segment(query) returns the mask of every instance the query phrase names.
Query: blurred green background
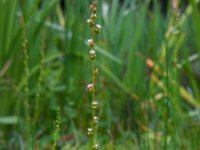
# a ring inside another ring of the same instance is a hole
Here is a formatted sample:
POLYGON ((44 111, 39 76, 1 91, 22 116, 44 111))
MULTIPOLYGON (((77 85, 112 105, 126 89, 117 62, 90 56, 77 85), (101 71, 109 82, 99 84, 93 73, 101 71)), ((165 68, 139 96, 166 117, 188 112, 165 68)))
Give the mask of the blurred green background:
MULTIPOLYGON (((172 149, 179 150, 198 150, 200 146, 200 61, 200 19, 199 0, 180 1, 174 0, 163 1, 155 0, 126 0, 122 1, 116 0, 99 0, 97 22, 102 25, 102 30, 96 39, 96 48, 97 54, 96 65, 99 69, 96 92, 99 105, 99 121, 98 138, 100 149, 111 150, 129 150, 133 149, 138 150, 172 149)), ((86 42, 91 36, 90 29, 86 21, 90 14, 89 6, 90 0, 65 0, 61 2, 57 0, 0 0, 0 149, 10 150, 37 149, 52 149, 54 136, 56 115, 58 106, 61 114, 60 127, 57 139, 57 149, 71 150, 80 149, 88 149, 88 142, 87 129, 90 125, 91 107, 91 100, 85 86, 91 82, 91 64, 89 56, 89 49, 86 42)))

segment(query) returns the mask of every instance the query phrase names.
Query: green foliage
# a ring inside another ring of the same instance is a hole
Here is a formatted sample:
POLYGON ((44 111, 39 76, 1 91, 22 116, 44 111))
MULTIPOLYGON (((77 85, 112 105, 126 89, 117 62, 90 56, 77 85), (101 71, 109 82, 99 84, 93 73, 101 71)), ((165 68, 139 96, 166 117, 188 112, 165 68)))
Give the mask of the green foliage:
MULTIPOLYGON (((100 149, 162 149, 166 140, 167 149, 192 149, 197 150, 200 146, 200 112, 200 66, 200 45, 199 41, 200 37, 200 13, 197 0, 190 0, 187 8, 181 8, 181 15, 176 19, 170 6, 165 16, 162 12, 158 0, 153 0, 154 8, 149 9, 150 1, 126 0, 122 5, 118 0, 106 1, 99 0, 98 21, 102 26, 102 32, 98 37, 96 49, 98 57, 95 62, 99 69, 100 73, 97 79, 98 84, 96 88, 99 107, 99 123, 98 136, 100 149), (166 82, 166 69, 168 69, 168 82, 166 82)), ((91 36, 86 20, 89 15, 89 1, 77 0, 66 0, 64 11, 57 0, 0 0, 0 7, 0 134, 0 149, 52 149, 55 140, 53 135, 55 128, 54 122, 58 106, 62 115, 59 126, 59 135, 56 139, 56 146, 60 149, 88 149, 88 138, 86 134, 91 111, 89 98, 85 88, 91 77, 91 68, 86 41, 91 36), (24 63, 23 33, 20 22, 22 15, 26 25, 28 65, 30 74, 27 79, 24 63), (27 97, 30 105, 29 116, 31 120, 29 125, 30 137, 26 140, 26 110, 24 102, 27 97), (29 89, 28 94, 24 90, 26 85, 29 89), (45 33, 45 41, 42 34, 45 33)))

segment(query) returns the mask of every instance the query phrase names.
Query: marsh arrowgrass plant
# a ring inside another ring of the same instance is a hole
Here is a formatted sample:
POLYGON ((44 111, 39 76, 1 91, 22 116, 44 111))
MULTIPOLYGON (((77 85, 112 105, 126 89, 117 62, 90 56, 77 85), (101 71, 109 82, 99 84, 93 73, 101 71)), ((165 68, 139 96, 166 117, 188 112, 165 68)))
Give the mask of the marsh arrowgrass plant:
POLYGON ((91 39, 88 40, 88 44, 90 48, 90 49, 89 53, 92 65, 92 72, 91 77, 92 75, 92 81, 91 83, 87 85, 88 91, 91 93, 92 101, 91 107, 92 109, 91 127, 89 128, 88 129, 88 134, 91 138, 91 148, 95 150, 99 149, 98 148, 97 139, 97 127, 98 123, 97 110, 98 102, 97 102, 95 94, 96 76, 98 73, 98 68, 95 68, 95 60, 96 56, 95 45, 95 35, 100 32, 101 26, 102 25, 96 24, 97 13, 96 15, 97 9, 97 7, 98 1, 96 0, 92 2, 90 6, 91 15, 89 19, 87 19, 88 24, 91 29, 91 39))
POLYGON ((39 75, 37 85, 36 97, 35 101, 35 105, 34 116, 35 114, 34 118, 36 122, 37 121, 39 113, 40 113, 39 106, 39 102, 41 97, 42 87, 42 83, 44 79, 44 62, 45 56, 46 40, 46 34, 43 30, 42 34, 41 41, 40 59, 39 68, 39 75))
POLYGON ((30 74, 28 63, 29 65, 29 58, 28 53, 27 42, 26 27, 23 16, 21 18, 22 37, 22 44, 24 57, 24 61, 23 64, 24 62, 25 74, 24 72, 25 76, 24 89, 25 97, 24 101, 26 112, 26 120, 28 123, 29 118, 28 120, 29 116, 29 108, 30 110, 29 106, 30 108, 29 103, 29 87, 28 83, 30 74))
POLYGON ((55 124, 54 137, 53 150, 56 150, 58 136, 59 136, 60 127, 61 119, 61 111, 59 105, 57 108, 57 112, 55 124))
POLYGON ((28 48, 27 44, 28 42, 26 28, 26 24, 23 16, 21 16, 21 20, 22 38, 22 43, 23 55, 24 59, 23 60, 25 72, 24 73, 24 100, 25 116, 25 122, 26 126, 25 131, 26 133, 25 138, 27 142, 26 149, 28 149, 30 145, 30 142, 31 142, 33 148, 32 133, 32 123, 30 107, 29 94, 30 91, 29 86, 30 71, 29 66, 29 61, 28 48), (30 139, 30 141, 29 143, 28 139, 30 139))

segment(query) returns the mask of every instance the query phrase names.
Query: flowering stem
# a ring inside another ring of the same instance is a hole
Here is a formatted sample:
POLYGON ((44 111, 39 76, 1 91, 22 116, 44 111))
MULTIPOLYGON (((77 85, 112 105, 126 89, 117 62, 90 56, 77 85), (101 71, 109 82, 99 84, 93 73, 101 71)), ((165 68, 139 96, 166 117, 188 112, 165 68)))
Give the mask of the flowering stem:
POLYGON ((97 24, 95 24, 95 20, 97 17, 96 13, 97 7, 97 1, 93 1, 91 5, 90 4, 90 9, 92 13, 90 19, 87 20, 88 23, 91 29, 92 35, 91 39, 88 40, 88 42, 90 49, 90 55, 92 66, 92 83, 87 86, 88 89, 92 96, 92 115, 91 128, 88 128, 88 134, 91 138, 91 149, 97 150, 98 148, 98 144, 96 144, 96 142, 97 128, 96 130, 98 119, 96 115, 97 106, 97 102, 95 98, 95 85, 96 75, 98 70, 95 69, 95 59, 96 57, 95 53, 96 53, 94 49, 95 43, 95 34, 100 32, 101 26, 97 24))

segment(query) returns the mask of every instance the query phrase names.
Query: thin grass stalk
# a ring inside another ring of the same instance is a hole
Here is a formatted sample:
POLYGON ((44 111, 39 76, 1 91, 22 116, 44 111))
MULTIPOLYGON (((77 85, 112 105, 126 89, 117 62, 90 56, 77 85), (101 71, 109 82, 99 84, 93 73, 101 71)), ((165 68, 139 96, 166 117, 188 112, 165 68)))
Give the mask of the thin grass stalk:
POLYGON ((61 117, 61 110, 59 106, 57 108, 57 112, 55 124, 54 138, 53 149, 54 150, 56 150, 57 145, 57 141, 59 134, 60 129, 61 117))
POLYGON ((35 116, 34 118, 36 122, 37 120, 40 112, 39 107, 39 103, 41 96, 42 87, 42 83, 44 79, 44 62, 45 56, 46 40, 46 33, 44 32, 42 32, 42 37, 41 44, 42 44, 40 52, 40 59, 41 57, 40 64, 40 71, 38 79, 37 88, 38 92, 37 90, 36 95, 35 110, 35 116))
POLYGON ((25 113, 26 130, 26 134, 25 138, 27 141, 27 147, 29 147, 29 144, 28 139, 31 138, 31 142, 32 146, 33 149, 32 136, 32 120, 30 116, 30 110, 29 93, 30 92, 29 85, 29 79, 30 75, 29 64, 28 47, 27 46, 28 41, 27 38, 26 26, 23 15, 20 19, 21 23, 22 33, 22 44, 24 59, 23 64, 24 62, 24 67, 25 71, 24 76, 25 80, 24 85, 24 97, 25 113))
MULTIPOLYGON (((179 5, 180 1, 178 0, 174 0, 172 1, 173 23, 174 31, 172 36, 175 37, 173 47, 172 45, 173 51, 173 64, 175 64, 175 67, 172 67, 172 79, 174 83, 173 86, 172 90, 174 90, 171 93, 171 97, 173 97, 172 101, 173 111, 174 112, 178 112, 177 103, 178 103, 180 98, 178 93, 179 89, 179 74, 177 65, 178 63, 178 52, 180 48, 180 47, 183 43, 182 37, 183 33, 180 30, 180 15, 179 10, 180 12, 179 5)), ((177 130, 180 118, 179 114, 175 113, 172 113, 173 115, 173 133, 172 137, 173 141, 173 147, 176 148, 177 146, 177 140, 176 134, 177 136, 177 130)))
POLYGON ((169 33, 168 31, 169 35, 165 38, 167 38, 166 40, 167 44, 166 42, 165 56, 166 54, 165 58, 166 80, 166 101, 167 99, 166 107, 166 111, 165 126, 165 130, 164 145, 164 149, 167 150, 167 144, 168 128, 169 112, 169 104, 170 94, 170 90, 169 79, 170 81, 169 72, 169 62, 170 64, 169 57, 169 50, 170 48, 168 42, 169 44, 170 38, 173 38, 173 36, 175 33, 178 26, 178 15, 179 17, 178 8, 178 0, 172 0, 172 12, 173 14, 172 18, 171 25, 169 25, 169 33))
POLYGON ((167 150, 167 141, 168 131, 168 127, 169 111, 169 96, 170 98, 169 89, 169 67, 168 63, 169 65, 168 54, 168 48, 166 48, 166 52, 165 63, 166 79, 166 98, 167 102, 166 105, 166 109, 165 124, 165 129, 164 144, 164 150, 167 150))

